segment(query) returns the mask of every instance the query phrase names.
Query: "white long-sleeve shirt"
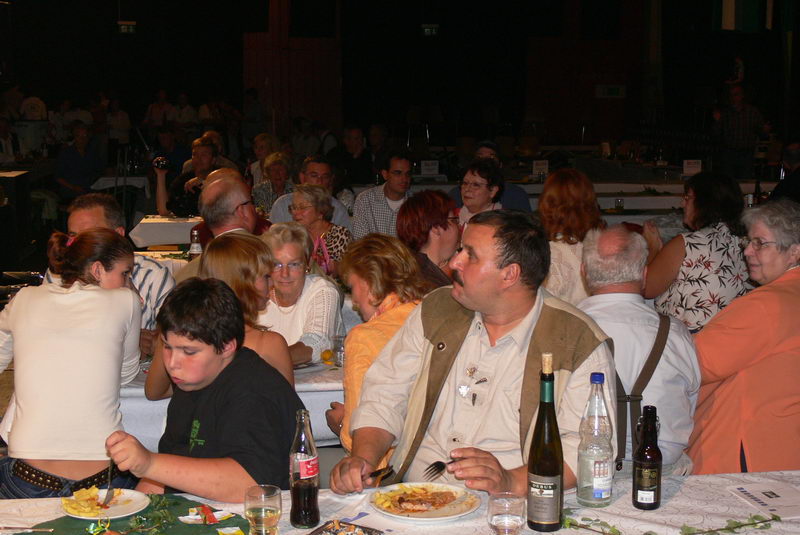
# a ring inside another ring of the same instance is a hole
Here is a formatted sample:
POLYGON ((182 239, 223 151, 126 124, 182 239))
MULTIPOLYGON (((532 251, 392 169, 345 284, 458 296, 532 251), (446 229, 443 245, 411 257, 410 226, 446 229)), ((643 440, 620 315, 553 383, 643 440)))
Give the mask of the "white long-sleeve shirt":
POLYGON ((9 455, 14 458, 76 460, 106 460, 105 439, 115 430, 122 429, 119 402, 120 386, 132 381, 139 370, 139 344, 141 313, 139 298, 128 288, 109 290, 77 282, 68 288, 53 284, 23 288, 0 314, 0 371, 4 370, 13 358, 16 402, 9 440, 9 455))
MULTIPOLYGON (((675 318, 670 318, 670 330, 667 342, 658 365, 643 393, 642 405, 653 405, 657 407, 660 424, 658 442, 665 465, 676 463, 687 446, 693 427, 693 420, 700 383, 700 372, 692 337, 685 325, 675 318)), ((658 328, 659 318, 653 307, 647 305, 642 296, 628 293, 611 293, 591 296, 582 301, 578 307, 591 317, 614 342, 614 362, 622 383, 629 394, 653 346, 658 328)), ((632 460, 630 419, 626 416, 627 434, 625 459, 632 460)), ((616 404, 609 408, 616 411, 616 404)))

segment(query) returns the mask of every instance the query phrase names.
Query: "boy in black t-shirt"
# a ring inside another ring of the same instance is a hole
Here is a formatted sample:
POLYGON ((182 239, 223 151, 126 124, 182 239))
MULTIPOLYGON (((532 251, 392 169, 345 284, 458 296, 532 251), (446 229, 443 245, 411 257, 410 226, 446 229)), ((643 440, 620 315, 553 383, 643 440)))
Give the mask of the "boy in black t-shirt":
POLYGON ((242 502, 246 487, 263 483, 288 488, 289 454, 295 423, 295 413, 304 406, 284 377, 251 350, 243 347, 244 321, 240 303, 231 289, 220 280, 191 278, 178 285, 166 299, 157 318, 164 345, 164 365, 175 387, 168 409, 166 429, 159 443, 159 453, 149 452, 135 437, 119 430, 107 437, 106 446, 110 455, 121 470, 129 470, 141 479, 137 489, 150 493, 180 491, 219 501, 242 502))

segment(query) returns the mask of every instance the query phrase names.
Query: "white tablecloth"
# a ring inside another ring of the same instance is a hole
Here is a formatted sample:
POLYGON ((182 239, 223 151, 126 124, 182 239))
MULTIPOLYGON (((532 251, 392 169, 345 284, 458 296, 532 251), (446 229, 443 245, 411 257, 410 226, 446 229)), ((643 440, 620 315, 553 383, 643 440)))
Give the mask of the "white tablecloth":
POLYGON ((148 257, 158 262, 168 269, 173 276, 188 263, 188 260, 180 258, 171 258, 180 251, 137 251, 135 254, 148 257))
POLYGON ((91 186, 91 190, 100 190, 111 189, 117 187, 129 186, 144 190, 145 196, 150 199, 150 194, 149 181, 146 176, 129 176, 127 177, 101 177, 94 182, 91 186))
POLYGON ((190 241, 190 234, 191 228, 202 221, 200 217, 188 218, 173 218, 149 215, 144 217, 138 225, 131 230, 129 234, 134 243, 138 247, 145 247, 153 245, 178 244, 188 244, 190 241))
MULTIPOLYGON (((630 499, 630 480, 614 480, 614 500, 609 507, 598 509, 578 509, 574 491, 566 493, 564 506, 573 509, 570 516, 580 521, 582 517, 602 519, 626 535, 640 535, 647 531, 668 535, 679 534, 683 524, 699 529, 723 528, 728 519, 743 520, 759 511, 727 491, 725 487, 747 483, 787 483, 796 487, 800 486, 800 471, 742 474, 726 474, 707 476, 673 476, 665 479, 661 507, 654 511, 641 511, 632 507, 630 499)), ((367 502, 372 490, 360 495, 338 496, 327 490, 321 490, 319 496, 322 521, 336 518, 394 533, 452 535, 484 535, 490 532, 486 522, 487 494, 480 492, 481 506, 475 512, 450 522, 434 524, 420 524, 392 519, 374 511, 367 502)), ((5 500, 0 503, 0 525, 30 526, 63 516, 57 499, 5 500)), ((769 535, 800 534, 800 520, 785 519, 781 522, 773 522, 769 531, 744 530, 738 533, 765 533, 769 535)), ((312 530, 293 529, 289 523, 290 495, 285 490, 282 494, 283 513, 279 526, 281 535, 295 535, 306 534, 312 530)), ((218 508, 242 514, 242 504, 224 504, 202 500, 218 508)), ((522 533, 532 533, 526 529, 522 533)))

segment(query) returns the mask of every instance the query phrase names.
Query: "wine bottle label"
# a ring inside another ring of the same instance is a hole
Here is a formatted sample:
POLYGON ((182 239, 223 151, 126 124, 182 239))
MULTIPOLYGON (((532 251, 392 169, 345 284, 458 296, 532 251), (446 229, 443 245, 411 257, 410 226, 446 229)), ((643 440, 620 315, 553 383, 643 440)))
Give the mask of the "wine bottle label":
POLYGON ((306 459, 298 458, 297 462, 299 467, 299 473, 301 479, 306 479, 311 478, 319 474, 319 467, 318 458, 316 455, 315 457, 307 458, 306 459))
POLYGON ((562 494, 561 483, 561 476, 541 476, 528 473, 528 520, 540 524, 549 524, 560 523, 562 494))
POLYGON ((641 503, 645 503, 649 504, 651 503, 655 503, 655 491, 641 490, 637 490, 636 500, 641 503))
POLYGON ((189 254, 202 254, 202 247, 200 243, 191 243, 189 250, 189 254))

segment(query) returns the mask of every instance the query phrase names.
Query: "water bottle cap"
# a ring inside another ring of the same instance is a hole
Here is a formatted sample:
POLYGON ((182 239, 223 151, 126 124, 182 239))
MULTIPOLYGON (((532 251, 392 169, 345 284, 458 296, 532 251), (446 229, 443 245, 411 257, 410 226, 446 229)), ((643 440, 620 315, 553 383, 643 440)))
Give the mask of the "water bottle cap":
POLYGON ((593 372, 592 374, 591 372, 590 380, 591 384, 604 384, 604 374, 600 372, 593 372))

